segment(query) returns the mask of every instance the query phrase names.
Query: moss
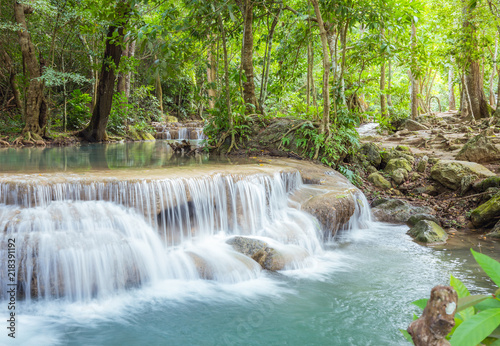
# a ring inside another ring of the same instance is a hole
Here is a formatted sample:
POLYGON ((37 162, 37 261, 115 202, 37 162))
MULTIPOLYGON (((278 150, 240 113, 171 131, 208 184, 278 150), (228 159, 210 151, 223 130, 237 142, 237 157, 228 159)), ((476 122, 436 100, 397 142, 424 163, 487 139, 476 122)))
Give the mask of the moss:
POLYGON ((477 227, 486 226, 496 221, 496 217, 500 216, 500 193, 497 193, 494 197, 479 206, 471 212, 471 219, 473 224, 477 227))

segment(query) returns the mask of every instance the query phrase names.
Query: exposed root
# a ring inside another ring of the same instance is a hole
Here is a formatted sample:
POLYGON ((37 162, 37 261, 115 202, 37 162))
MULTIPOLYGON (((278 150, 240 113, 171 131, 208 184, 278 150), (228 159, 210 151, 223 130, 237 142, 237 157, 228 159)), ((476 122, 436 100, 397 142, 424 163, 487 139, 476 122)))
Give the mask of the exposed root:
POLYGON ((9 147, 10 145, 11 144, 6 141, 2 140, 0 140, 0 146, 5 146, 9 147))

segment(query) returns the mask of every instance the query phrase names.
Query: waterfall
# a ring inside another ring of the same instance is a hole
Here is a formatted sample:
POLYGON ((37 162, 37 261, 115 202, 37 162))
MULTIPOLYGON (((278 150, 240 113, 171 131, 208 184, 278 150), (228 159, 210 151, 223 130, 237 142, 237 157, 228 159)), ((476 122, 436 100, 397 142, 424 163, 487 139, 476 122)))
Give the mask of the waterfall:
POLYGON ((180 127, 178 130, 178 140, 189 140, 189 136, 188 129, 184 127, 180 127))
MULTIPOLYGON (((301 175, 298 171, 271 175, 258 174, 247 176, 217 174, 210 177, 143 180, 88 181, 74 178, 60 183, 56 180, 48 182, 0 183, 0 256, 5 259, 8 239, 16 238, 18 291, 28 300, 35 298, 41 299, 62 298, 71 301, 83 301, 98 297, 108 296, 114 292, 169 279, 192 280, 204 279, 233 283, 259 277, 260 265, 250 258, 235 251, 226 241, 233 236, 243 236, 263 241, 290 260, 283 269, 296 269, 308 264, 302 260, 306 257, 320 255, 323 251, 323 233, 314 217, 300 210, 300 206, 290 200, 289 195, 303 187, 301 175)), ((360 193, 355 195, 356 211, 347 227, 356 227, 370 218, 367 199, 360 193)), ((1 293, 0 298, 5 299, 7 290, 6 263, 0 263, 1 293)))

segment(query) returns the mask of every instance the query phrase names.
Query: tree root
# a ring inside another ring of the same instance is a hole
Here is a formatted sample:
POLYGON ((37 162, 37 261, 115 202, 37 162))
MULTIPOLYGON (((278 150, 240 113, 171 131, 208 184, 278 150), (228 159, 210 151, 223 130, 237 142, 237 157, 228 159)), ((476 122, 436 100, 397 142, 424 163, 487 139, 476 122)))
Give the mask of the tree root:
POLYGON ((0 146, 5 146, 9 147, 10 145, 11 144, 6 141, 2 140, 0 140, 0 146))

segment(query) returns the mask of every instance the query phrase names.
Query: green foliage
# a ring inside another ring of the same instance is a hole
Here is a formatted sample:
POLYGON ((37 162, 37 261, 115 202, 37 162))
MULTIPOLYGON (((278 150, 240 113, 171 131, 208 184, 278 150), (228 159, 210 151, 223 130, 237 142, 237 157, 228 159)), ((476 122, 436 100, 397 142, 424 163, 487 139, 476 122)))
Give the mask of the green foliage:
POLYGON ((113 106, 109 117, 107 129, 113 133, 124 136, 126 133, 127 126, 131 126, 138 130, 143 130, 147 132, 153 131, 150 125, 151 121, 163 121, 163 116, 159 109, 159 103, 155 96, 151 94, 152 86, 142 86, 135 89, 130 96, 128 101, 123 93, 116 93, 113 97, 113 106))
POLYGON ((89 121, 91 115, 88 105, 92 101, 92 97, 88 94, 82 93, 80 89, 76 89, 71 93, 71 97, 68 101, 68 128, 74 130, 83 128, 85 124, 89 121))
MULTIPOLYGON (((495 294, 491 295, 471 295, 465 285, 457 278, 451 276, 450 280, 450 284, 455 290, 459 298, 455 318, 455 326, 447 337, 452 346, 475 346, 479 344, 496 344, 500 343, 500 335, 498 332, 500 325, 500 299, 496 296, 500 293, 500 289, 496 290, 495 294)), ((477 252, 471 249, 472 254, 480 266, 498 287, 500 281, 500 263, 488 256, 477 252)), ((423 309, 426 300, 422 299, 413 303, 423 309)))

